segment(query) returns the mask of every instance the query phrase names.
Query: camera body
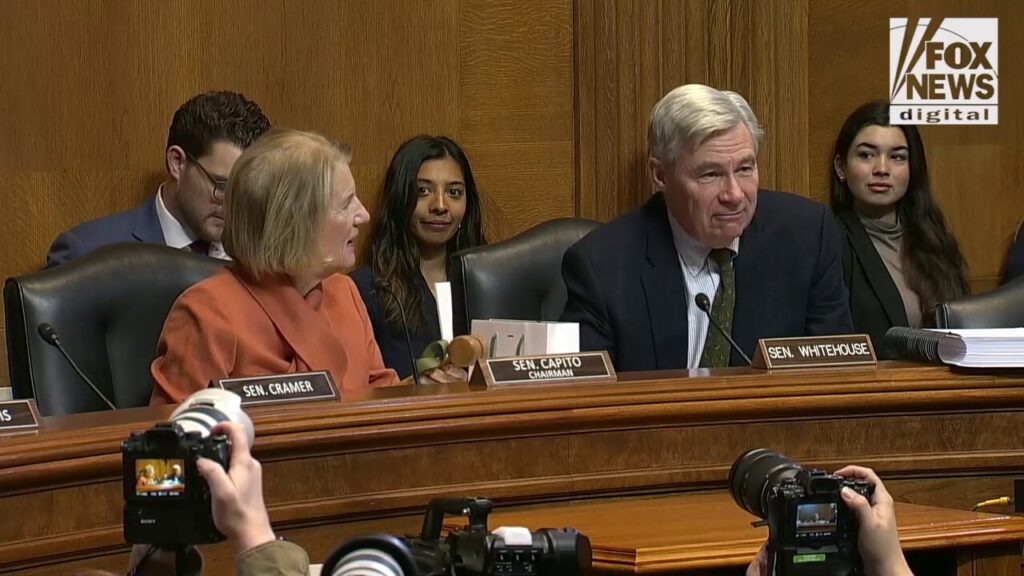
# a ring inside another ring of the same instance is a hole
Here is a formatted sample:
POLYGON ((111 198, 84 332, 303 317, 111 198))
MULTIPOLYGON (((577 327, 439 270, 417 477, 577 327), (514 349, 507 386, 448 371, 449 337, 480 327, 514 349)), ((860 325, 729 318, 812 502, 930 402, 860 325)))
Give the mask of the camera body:
POLYGON ((573 529, 543 529, 533 532, 523 527, 504 527, 491 532, 487 529, 487 517, 492 507, 491 501, 477 498, 436 498, 430 502, 419 538, 398 539, 387 535, 373 535, 354 539, 340 546, 324 563, 322 573, 326 576, 353 576, 370 573, 410 576, 484 576, 491 575, 514 576, 576 576, 589 572, 592 554, 589 539, 573 529), (442 523, 446 514, 469 516, 469 525, 451 531, 441 540, 442 523))
POLYGON ((464 576, 483 576, 492 575, 515 576, 572 575, 581 573, 583 563, 588 569, 592 560, 589 539, 573 529, 542 529, 532 532, 524 528, 501 528, 491 533, 487 527, 487 518, 493 506, 491 500, 476 498, 436 498, 429 503, 420 538, 409 541, 420 575, 425 576, 443 576, 449 574, 464 576), (450 531, 443 542, 439 538, 445 514, 469 516, 469 524, 462 529, 450 531))
POLYGON ((254 438, 252 422, 241 408, 241 397, 229 391, 210 388, 195 393, 185 400, 172 414, 169 422, 158 423, 150 430, 132 433, 122 446, 124 510, 123 528, 126 541, 135 544, 149 544, 168 549, 222 541, 225 537, 217 530, 212 518, 211 497, 208 485, 199 473, 196 464, 198 458, 203 457, 217 462, 227 470, 230 460, 230 442, 226 436, 211 434, 213 427, 220 422, 233 422, 243 425, 250 447, 254 438))
POLYGON ((165 548, 218 542, 225 539, 213 523, 209 487, 197 471, 196 462, 199 457, 209 458, 227 468, 230 457, 230 443, 226 436, 203 436, 198 432, 185 432, 177 422, 156 423, 149 431, 133 433, 122 445, 124 489, 124 535, 127 542, 139 544, 154 544, 165 548))
POLYGON ((764 449, 750 450, 736 460, 730 472, 730 489, 735 500, 742 508, 763 519, 769 528, 767 560, 771 576, 855 576, 863 573, 857 543, 858 523, 854 512, 843 503, 840 493, 845 486, 869 499, 875 487, 868 482, 836 476, 820 470, 804 469, 784 456, 764 449))
POLYGON ((767 501, 767 521, 769 525, 768 565, 778 567, 775 573, 780 576, 796 575, 805 576, 853 575, 862 573, 857 541, 858 522, 855 515, 841 500, 840 492, 843 487, 848 487, 869 498, 873 487, 865 482, 832 475, 820 470, 801 470, 794 477, 784 479, 770 490, 767 501))

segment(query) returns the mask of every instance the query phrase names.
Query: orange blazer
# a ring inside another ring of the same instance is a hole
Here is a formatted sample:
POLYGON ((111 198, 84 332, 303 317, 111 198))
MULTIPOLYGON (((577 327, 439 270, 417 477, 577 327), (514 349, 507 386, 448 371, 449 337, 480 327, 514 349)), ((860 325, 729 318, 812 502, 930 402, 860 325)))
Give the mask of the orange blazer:
POLYGON ((158 355, 151 366, 154 385, 151 404, 182 401, 193 392, 206 388, 217 379, 325 370, 331 373, 341 391, 398 384, 395 371, 385 368, 364 304, 352 279, 335 273, 303 297, 284 275, 256 283, 231 266, 189 288, 177 299, 166 318, 158 346, 158 355))

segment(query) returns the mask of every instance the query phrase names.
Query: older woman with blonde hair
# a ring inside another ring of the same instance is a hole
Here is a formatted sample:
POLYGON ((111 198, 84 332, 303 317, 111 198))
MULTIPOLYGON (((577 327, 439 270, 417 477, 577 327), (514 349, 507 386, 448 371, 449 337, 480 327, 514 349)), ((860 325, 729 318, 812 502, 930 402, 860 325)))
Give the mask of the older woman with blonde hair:
POLYGON ((225 197, 224 245, 234 264, 182 293, 167 316, 151 371, 155 383, 151 403, 179 402, 218 379, 327 370, 342 391, 398 383, 394 371, 385 368, 362 300, 351 279, 339 273, 354 266, 354 238, 370 217, 357 196, 347 150, 314 133, 274 129, 255 143, 239 158, 231 174, 225 197))

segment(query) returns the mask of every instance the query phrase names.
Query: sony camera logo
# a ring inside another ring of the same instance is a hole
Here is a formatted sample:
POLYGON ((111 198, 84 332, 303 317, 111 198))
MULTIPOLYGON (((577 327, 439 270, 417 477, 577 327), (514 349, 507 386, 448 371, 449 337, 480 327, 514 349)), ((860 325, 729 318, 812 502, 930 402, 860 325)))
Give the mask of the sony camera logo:
POLYGON ((890 18, 890 121, 894 124, 998 124, 998 18, 890 18))

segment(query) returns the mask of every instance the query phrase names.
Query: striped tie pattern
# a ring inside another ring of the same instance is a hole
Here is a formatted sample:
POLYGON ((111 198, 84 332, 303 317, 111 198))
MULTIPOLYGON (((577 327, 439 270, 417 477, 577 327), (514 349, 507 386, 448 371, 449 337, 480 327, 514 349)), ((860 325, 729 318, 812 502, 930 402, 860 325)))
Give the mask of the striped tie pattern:
MULTIPOLYGON (((731 336, 735 299, 735 274, 733 266, 733 254, 730 249, 713 249, 707 258, 716 264, 720 275, 720 280, 711 309, 711 317, 727 333, 731 336)), ((725 337, 709 323, 707 335, 700 364, 702 368, 728 367, 731 353, 730 345, 725 337)))

